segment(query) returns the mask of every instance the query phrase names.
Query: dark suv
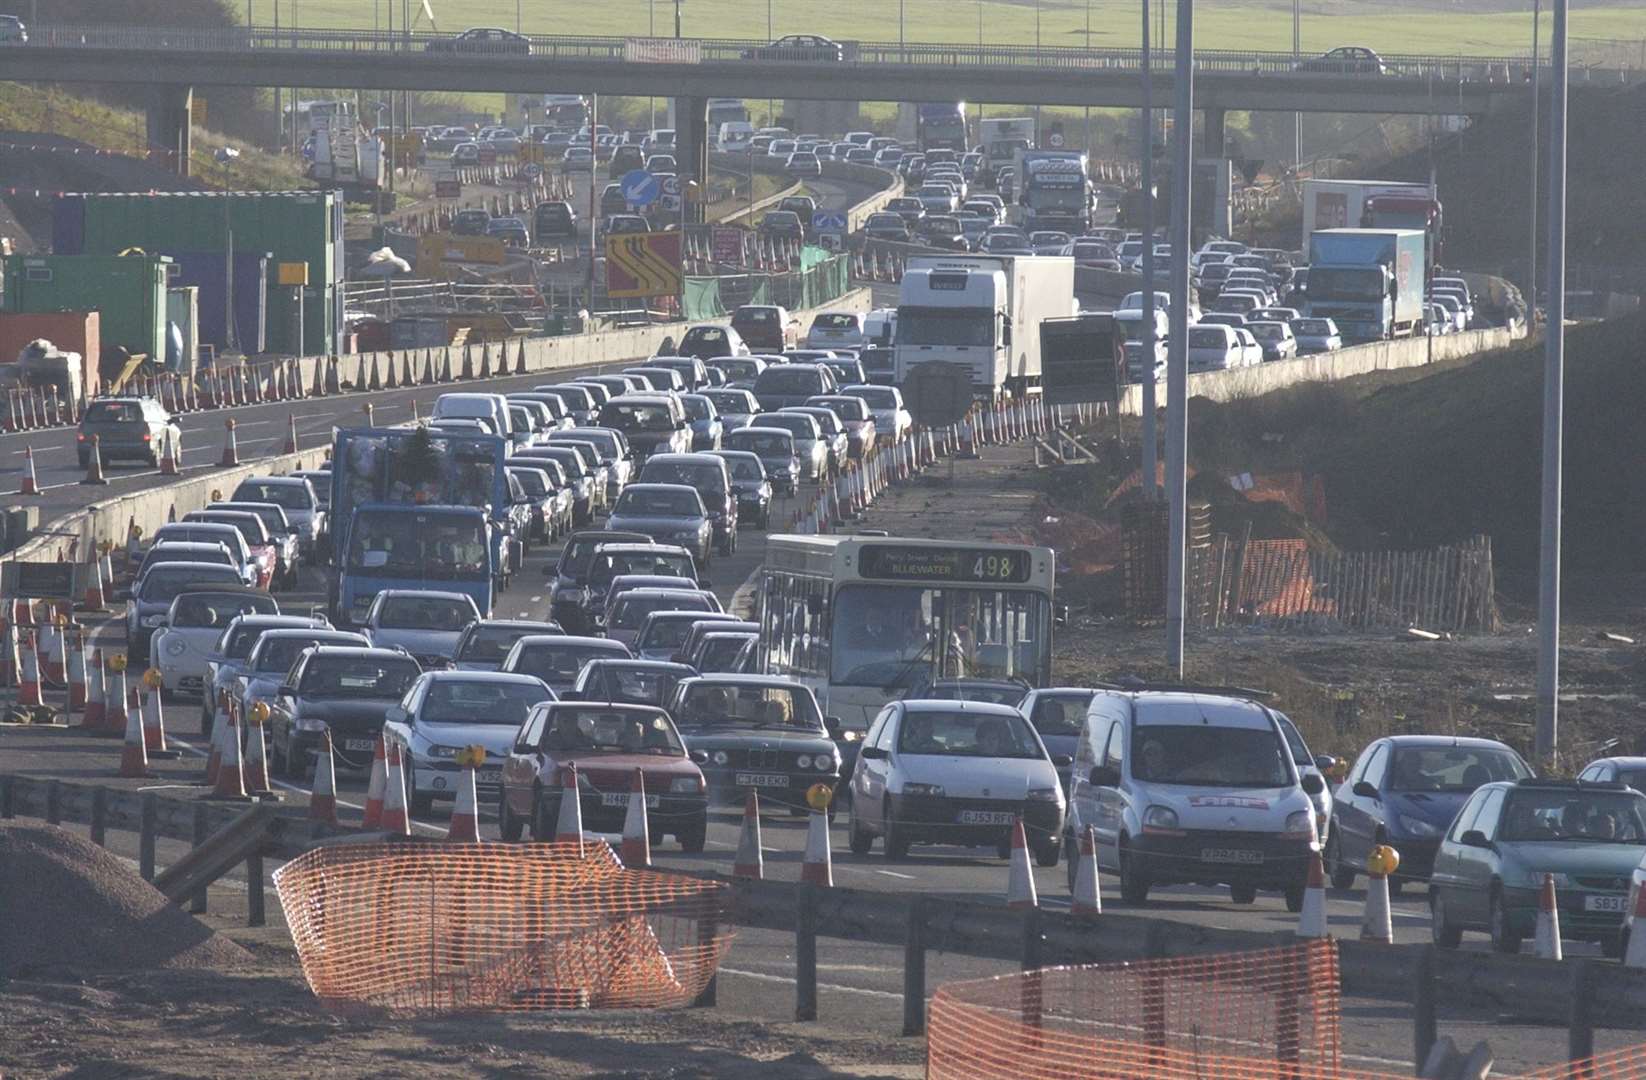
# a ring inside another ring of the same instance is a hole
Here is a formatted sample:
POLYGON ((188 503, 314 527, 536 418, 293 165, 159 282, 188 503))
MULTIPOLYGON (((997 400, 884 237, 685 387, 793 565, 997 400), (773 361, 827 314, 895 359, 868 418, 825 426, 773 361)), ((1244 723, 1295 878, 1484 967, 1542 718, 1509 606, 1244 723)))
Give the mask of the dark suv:
POLYGON ((575 239, 577 235, 577 221, 575 213, 567 201, 547 201, 536 205, 533 217, 533 231, 538 243, 548 239, 575 239))
POLYGON ((79 466, 84 470, 89 464, 93 438, 97 438, 101 459, 105 463, 121 458, 141 460, 151 467, 158 467, 168 436, 175 456, 181 458, 181 429, 168 412, 154 399, 143 397, 97 398, 88 405, 79 425, 76 446, 79 466))

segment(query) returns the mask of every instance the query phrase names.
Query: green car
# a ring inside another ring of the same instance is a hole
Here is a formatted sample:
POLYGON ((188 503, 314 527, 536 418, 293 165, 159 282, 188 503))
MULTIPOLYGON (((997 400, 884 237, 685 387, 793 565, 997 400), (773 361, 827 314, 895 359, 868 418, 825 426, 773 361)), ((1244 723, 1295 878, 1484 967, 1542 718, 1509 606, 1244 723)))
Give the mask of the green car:
POLYGON ((1535 933, 1539 891, 1545 873, 1553 876, 1562 938, 1599 942, 1607 956, 1621 956, 1621 936, 1631 874, 1646 852, 1646 797, 1623 783, 1541 779, 1489 783, 1477 789, 1454 818, 1436 855, 1429 893, 1434 943, 1445 948, 1457 947, 1465 930, 1487 932, 1497 952, 1518 953, 1522 940, 1535 933))

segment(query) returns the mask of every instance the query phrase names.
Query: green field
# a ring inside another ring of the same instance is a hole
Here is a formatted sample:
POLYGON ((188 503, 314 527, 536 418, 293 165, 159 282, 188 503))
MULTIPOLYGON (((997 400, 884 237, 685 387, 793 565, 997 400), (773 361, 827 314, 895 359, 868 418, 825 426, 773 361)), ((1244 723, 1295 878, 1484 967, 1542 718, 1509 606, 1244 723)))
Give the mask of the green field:
MULTIPOLYGON (((1373 5, 1315 1, 1304 5, 1301 22, 1302 51, 1312 54, 1342 44, 1364 44, 1385 53, 1529 54, 1530 11, 1461 11, 1441 4, 1373 5)), ((978 42, 990 43, 1032 45, 1038 39, 1043 45, 1082 45, 1088 37, 1094 47, 1134 47, 1140 42, 1139 6, 1099 0, 1084 2, 969 0, 903 0, 904 35, 911 42, 978 42)), ((819 33, 841 40, 898 41, 900 5, 892 0, 841 0, 821 8, 794 0, 684 0, 682 30, 686 37, 754 39, 772 34, 819 33)), ((517 27, 528 33, 672 36, 674 5, 668 0, 620 0, 591 7, 496 0, 431 1, 442 32, 480 25, 517 27)), ((1646 66, 1646 4, 1587 6, 1572 10, 1569 30, 1574 60, 1610 66, 1646 66)), ((1206 49, 1291 50, 1291 4, 1248 2, 1201 5, 1196 14, 1196 47, 1206 49)), ((386 28, 388 0, 300 0, 296 24, 303 28, 386 28)), ((260 24, 268 19, 268 4, 255 4, 254 14, 260 24)), ((1546 4, 1544 42, 1549 37, 1546 4)))

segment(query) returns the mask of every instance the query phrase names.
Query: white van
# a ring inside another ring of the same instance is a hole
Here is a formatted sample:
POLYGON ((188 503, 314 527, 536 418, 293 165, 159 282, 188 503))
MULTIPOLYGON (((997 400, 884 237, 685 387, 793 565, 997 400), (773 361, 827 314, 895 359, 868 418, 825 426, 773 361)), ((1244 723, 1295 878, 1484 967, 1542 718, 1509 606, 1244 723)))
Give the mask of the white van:
POLYGON ((1069 823, 1064 850, 1078 852, 1078 839, 1089 825, 1095 830, 1098 866, 1118 874, 1122 899, 1132 906, 1144 906, 1152 886, 1182 883, 1228 886, 1234 903, 1251 904, 1259 888, 1282 891, 1289 911, 1301 910, 1311 851, 1320 837, 1312 798, 1325 788, 1319 773, 1299 771, 1277 714, 1259 702, 1212 691, 1179 689, 1131 692, 1099 689, 1090 704, 1071 768, 1069 823))
POLYGON ((755 132, 753 125, 745 120, 721 123, 718 133, 718 148, 722 153, 743 153, 749 151, 755 132))
POLYGON ((865 313, 863 324, 863 332, 865 343, 869 345, 890 346, 894 344, 897 315, 896 308, 878 308, 865 313))
POLYGON ((485 419, 492 429, 512 441, 514 430, 506 395, 491 393, 448 393, 438 396, 432 415, 433 420, 462 419, 485 419))

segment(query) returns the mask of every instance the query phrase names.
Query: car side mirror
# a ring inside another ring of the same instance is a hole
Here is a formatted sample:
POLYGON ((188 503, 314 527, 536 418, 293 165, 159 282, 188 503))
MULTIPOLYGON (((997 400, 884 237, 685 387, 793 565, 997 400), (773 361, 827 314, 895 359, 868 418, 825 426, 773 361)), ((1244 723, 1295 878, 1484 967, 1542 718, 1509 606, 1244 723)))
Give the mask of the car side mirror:
POLYGON ((864 746, 859 750, 859 755, 864 758, 872 760, 884 760, 889 758, 889 753, 886 749, 875 746, 864 746))
POLYGON ((1060 768, 1065 768, 1071 766, 1073 762, 1073 755, 1063 754, 1051 755, 1051 761, 1054 766, 1060 768))
POLYGON ((1481 830, 1472 829, 1463 833, 1460 839, 1460 843, 1467 847, 1486 849, 1490 849, 1494 846, 1481 830))
POLYGON ((838 740, 841 738, 841 722, 839 717, 833 716, 825 716, 824 721, 825 729, 831 739, 838 740))
POLYGON ((1092 768, 1087 779, 1091 785, 1099 787, 1117 787, 1120 783, 1120 777, 1119 770, 1111 766, 1101 765, 1092 768))
POLYGON ((1377 788, 1369 782, 1364 780, 1356 782, 1351 790, 1355 795, 1376 800, 1380 800, 1380 794, 1377 788))
POLYGON ((278 688, 277 695, 282 698, 295 698, 297 693, 296 686, 289 684, 283 684, 278 688))
POLYGON ((123 587, 115 590, 114 596, 117 600, 130 601, 133 596, 132 590, 128 587, 123 587))
POLYGON ((1330 775, 1332 771, 1336 769, 1339 763, 1338 759, 1331 755, 1316 755, 1314 759, 1314 763, 1317 769, 1323 774, 1330 775))
POLYGON ((709 759, 709 755, 706 751, 700 750, 690 750, 690 756, 691 760, 699 765, 708 763, 709 759))
POLYGON ((385 711, 385 720, 395 722, 406 722, 408 718, 406 711, 401 706, 393 706, 385 711))
POLYGON ((1316 773, 1307 773, 1300 778, 1300 786, 1303 792, 1308 795, 1318 795, 1324 791, 1325 785, 1323 777, 1316 773))

